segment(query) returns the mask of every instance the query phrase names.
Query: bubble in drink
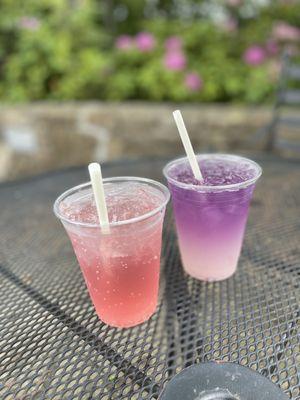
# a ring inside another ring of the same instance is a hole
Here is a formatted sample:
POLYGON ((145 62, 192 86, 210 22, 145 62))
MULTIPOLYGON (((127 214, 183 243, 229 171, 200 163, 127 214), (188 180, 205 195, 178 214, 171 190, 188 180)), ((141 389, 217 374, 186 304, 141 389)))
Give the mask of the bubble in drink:
POLYGON ((109 233, 102 232, 99 226, 99 220, 92 190, 90 185, 85 185, 79 190, 75 190, 60 201, 58 214, 64 216, 62 220, 70 238, 85 279, 89 292, 98 315, 103 321, 112 326, 121 327, 130 327, 145 321, 156 311, 158 293, 162 228, 165 206, 168 199, 168 191, 164 186, 152 181, 130 180, 121 177, 119 182, 114 180, 105 183, 104 188, 110 224, 109 233))
POLYGON ((226 279, 235 272, 242 244, 250 202, 256 182, 262 171, 257 164, 246 158, 226 155, 204 155, 197 157, 203 178, 203 182, 199 182, 194 176, 186 158, 174 161, 168 164, 164 171, 167 178, 172 197, 182 262, 185 269, 190 275, 201 280, 212 281, 226 279))

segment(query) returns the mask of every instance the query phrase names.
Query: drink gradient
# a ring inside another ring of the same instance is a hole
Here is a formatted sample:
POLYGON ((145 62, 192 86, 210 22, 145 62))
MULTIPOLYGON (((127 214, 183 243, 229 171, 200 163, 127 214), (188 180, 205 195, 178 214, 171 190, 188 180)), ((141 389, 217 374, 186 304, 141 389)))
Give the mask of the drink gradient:
POLYGON ((187 273, 198 279, 206 281, 214 281, 226 279, 232 275, 236 269, 242 245, 249 207, 256 181, 261 173, 261 168, 254 162, 242 157, 218 154, 198 155, 197 157, 205 182, 199 183, 193 176, 186 158, 173 161, 165 167, 164 173, 168 180, 169 188, 171 192, 181 256, 183 266, 187 273))

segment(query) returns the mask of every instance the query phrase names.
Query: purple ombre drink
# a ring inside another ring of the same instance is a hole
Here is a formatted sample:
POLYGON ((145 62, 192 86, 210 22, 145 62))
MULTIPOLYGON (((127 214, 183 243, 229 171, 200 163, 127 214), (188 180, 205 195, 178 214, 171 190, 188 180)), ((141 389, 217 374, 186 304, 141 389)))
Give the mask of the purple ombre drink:
POLYGON ((229 277, 235 272, 242 244, 249 207, 256 181, 260 176, 262 171, 259 165, 248 159, 237 156, 218 154, 209 154, 205 155, 198 155, 197 159, 204 179, 201 183, 195 179, 186 157, 172 161, 163 169, 171 192, 181 255, 183 266, 187 273, 200 280, 211 281, 223 280, 229 277))

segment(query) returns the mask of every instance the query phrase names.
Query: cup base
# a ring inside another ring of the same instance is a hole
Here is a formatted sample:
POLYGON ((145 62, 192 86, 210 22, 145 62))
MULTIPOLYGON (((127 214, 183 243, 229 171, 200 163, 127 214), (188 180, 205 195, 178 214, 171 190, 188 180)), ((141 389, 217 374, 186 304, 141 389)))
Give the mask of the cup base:
POLYGON ((127 323, 118 322, 117 320, 106 320, 102 318, 98 315, 99 319, 104 323, 109 326, 114 328, 125 329, 134 327, 139 325, 147 321, 154 315, 156 311, 156 306, 152 311, 142 318, 139 319, 134 321, 130 321, 127 323))
POLYGON ((184 267, 185 272, 190 276, 195 279, 205 282, 215 282, 222 281, 228 279, 234 275, 236 271, 236 269, 228 274, 218 277, 210 277, 198 275, 191 273, 184 267))

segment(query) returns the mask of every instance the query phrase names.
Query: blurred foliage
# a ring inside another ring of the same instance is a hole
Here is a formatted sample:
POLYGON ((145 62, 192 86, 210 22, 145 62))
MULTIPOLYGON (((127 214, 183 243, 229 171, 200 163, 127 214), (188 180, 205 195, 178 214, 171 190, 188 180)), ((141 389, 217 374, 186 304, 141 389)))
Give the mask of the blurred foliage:
POLYGON ((81 1, 44 0, 0 0, 0 98, 15 101, 35 100, 44 98, 73 99, 96 97, 103 89, 103 79, 99 79, 101 72, 105 67, 108 60, 107 55, 102 49, 101 45, 105 40, 103 32, 96 23, 98 12, 96 5, 91 2, 81 1))
POLYGON ((300 2, 295 0, 280 1, 230 0, 199 1, 177 0, 105 0, 0 0, 0 100, 16 102, 44 99, 110 99, 115 100, 136 99, 178 101, 231 102, 261 103, 269 100, 275 88, 280 67, 280 55, 284 47, 294 54, 299 56, 300 26, 300 2), (165 40, 174 36, 183 43, 174 50, 166 48, 165 40), (173 54, 184 58, 184 66, 165 59, 173 54), (140 44, 137 35, 141 32, 146 32, 146 37, 140 37, 140 44), (280 24, 285 24, 279 33, 274 33, 280 24), (186 83, 190 76, 192 83, 186 83))

